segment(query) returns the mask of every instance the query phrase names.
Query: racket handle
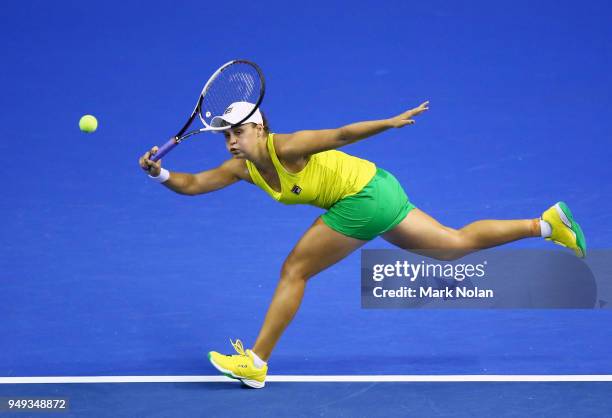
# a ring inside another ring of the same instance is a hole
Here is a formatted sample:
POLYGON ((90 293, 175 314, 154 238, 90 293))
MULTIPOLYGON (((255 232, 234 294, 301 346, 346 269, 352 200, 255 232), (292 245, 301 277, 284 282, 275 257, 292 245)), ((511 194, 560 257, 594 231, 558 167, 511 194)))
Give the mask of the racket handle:
POLYGON ((155 162, 162 158, 165 155, 173 148, 178 144, 176 141, 176 137, 172 138, 163 145, 150 159, 150 160, 155 162))

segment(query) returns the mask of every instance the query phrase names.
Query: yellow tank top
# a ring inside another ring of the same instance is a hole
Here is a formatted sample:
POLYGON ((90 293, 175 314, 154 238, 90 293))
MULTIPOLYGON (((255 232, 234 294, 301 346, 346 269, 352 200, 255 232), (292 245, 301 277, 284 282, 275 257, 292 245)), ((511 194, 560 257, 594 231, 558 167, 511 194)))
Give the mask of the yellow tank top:
POLYGON ((291 173, 284 168, 276 155, 273 138, 274 134, 270 133, 267 139, 267 147, 281 184, 281 192, 274 191, 266 182, 260 174, 254 164, 247 160, 246 164, 251 177, 255 184, 268 193, 273 199, 286 204, 310 204, 322 208, 327 209, 344 197, 355 194, 362 190, 375 174, 376 170, 375 164, 369 161, 352 156, 336 150, 330 150, 311 155, 305 167, 299 173, 291 173))

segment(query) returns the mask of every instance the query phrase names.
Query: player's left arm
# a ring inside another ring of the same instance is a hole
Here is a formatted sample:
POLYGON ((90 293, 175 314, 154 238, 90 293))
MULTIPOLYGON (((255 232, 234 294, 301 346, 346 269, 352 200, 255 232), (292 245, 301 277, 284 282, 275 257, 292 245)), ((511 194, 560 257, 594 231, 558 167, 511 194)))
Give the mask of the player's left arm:
POLYGON ((359 122, 351 124, 335 129, 313 130, 304 130, 285 135, 279 135, 278 141, 274 141, 277 154, 281 157, 290 160, 302 158, 316 153, 341 147, 375 135, 391 128, 399 128, 416 123, 412 118, 428 110, 429 100, 416 107, 395 116, 387 119, 359 122))

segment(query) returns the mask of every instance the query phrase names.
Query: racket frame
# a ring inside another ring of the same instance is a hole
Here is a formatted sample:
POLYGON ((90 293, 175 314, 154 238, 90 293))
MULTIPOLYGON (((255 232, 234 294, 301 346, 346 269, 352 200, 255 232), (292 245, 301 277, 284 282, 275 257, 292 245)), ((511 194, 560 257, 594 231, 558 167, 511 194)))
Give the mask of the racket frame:
POLYGON ((184 140, 194 135, 209 131, 224 131, 241 124, 254 114, 262 102, 265 94, 265 81, 263 73, 258 65, 250 61, 242 59, 232 60, 224 64, 208 79, 201 92, 195 107, 190 117, 178 133, 164 144, 150 159, 153 161, 158 161, 173 148, 179 144, 184 140), (204 100, 205 95, 212 83, 219 75, 229 67, 238 63, 242 63, 250 65, 255 68, 260 79, 261 90, 259 97, 252 110, 242 119, 236 123, 220 127, 213 127, 209 125, 201 114, 202 110, 201 106, 204 100), (205 127, 187 132, 186 131, 193 122, 197 115, 205 127))

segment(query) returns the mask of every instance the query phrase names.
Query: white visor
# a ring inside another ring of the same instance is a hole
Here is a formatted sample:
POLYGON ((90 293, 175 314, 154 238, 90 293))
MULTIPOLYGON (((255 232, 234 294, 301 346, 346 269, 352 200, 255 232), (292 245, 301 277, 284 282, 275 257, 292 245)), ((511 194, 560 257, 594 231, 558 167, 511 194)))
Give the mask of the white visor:
MULTIPOLYGON (((223 115, 213 117, 209 126, 216 128, 235 124, 243 119, 248 114, 252 111, 255 106, 254 104, 247 102, 234 102, 224 111, 223 115)), ((249 118, 241 124, 253 123, 263 125, 263 118, 258 108, 249 118)))

